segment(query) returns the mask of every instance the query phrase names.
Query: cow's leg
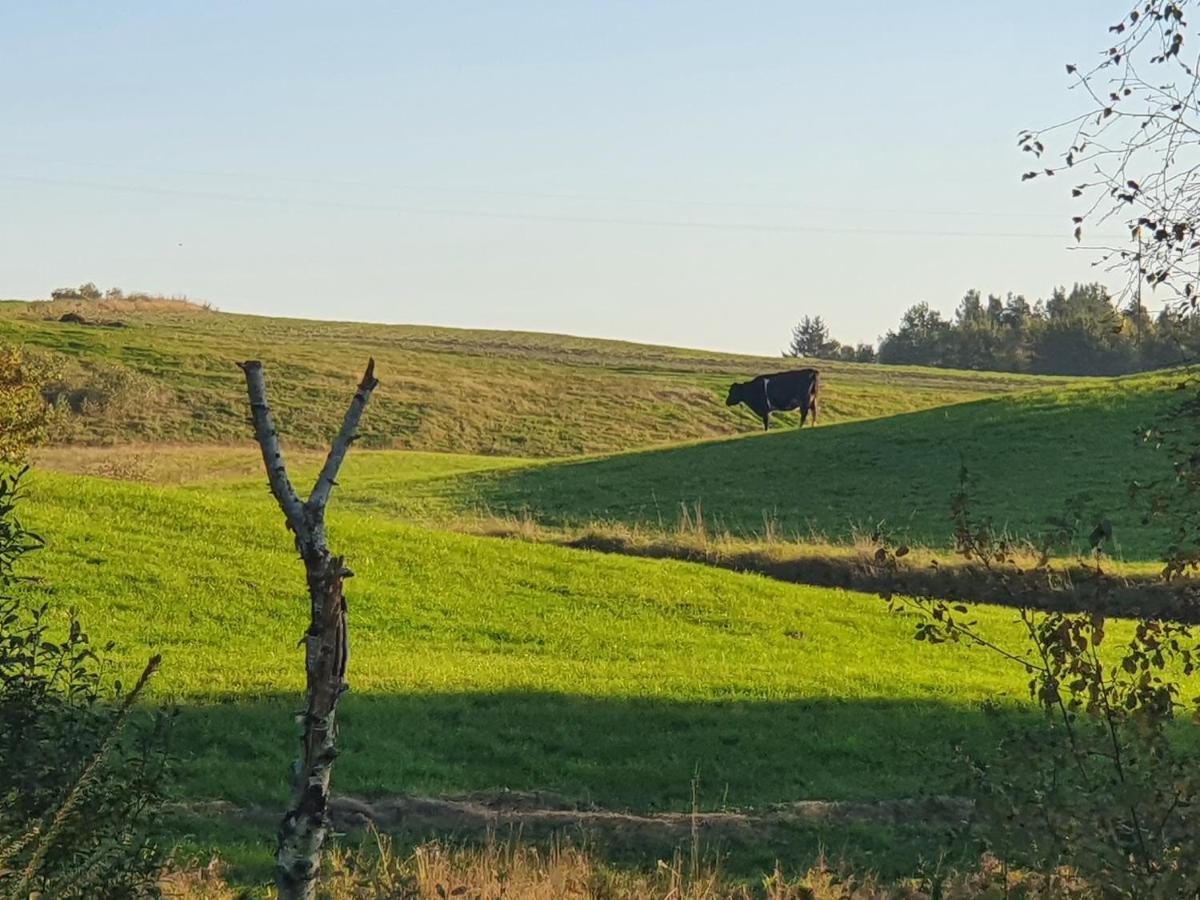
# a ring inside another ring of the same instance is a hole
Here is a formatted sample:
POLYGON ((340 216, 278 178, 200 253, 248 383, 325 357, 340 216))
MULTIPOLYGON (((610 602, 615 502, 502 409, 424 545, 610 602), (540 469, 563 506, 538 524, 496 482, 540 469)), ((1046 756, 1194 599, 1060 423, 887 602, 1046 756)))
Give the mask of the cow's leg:
POLYGON ((770 412, 768 411, 762 414, 762 419, 764 427, 764 431, 769 430, 769 418, 770 412))
POLYGON ((818 414, 818 408, 817 399, 814 395, 811 402, 811 409, 814 428, 817 424, 818 414))
POLYGON ((801 406, 800 409, 801 413, 801 417, 800 428, 803 428, 806 423, 809 411, 809 406, 801 406))

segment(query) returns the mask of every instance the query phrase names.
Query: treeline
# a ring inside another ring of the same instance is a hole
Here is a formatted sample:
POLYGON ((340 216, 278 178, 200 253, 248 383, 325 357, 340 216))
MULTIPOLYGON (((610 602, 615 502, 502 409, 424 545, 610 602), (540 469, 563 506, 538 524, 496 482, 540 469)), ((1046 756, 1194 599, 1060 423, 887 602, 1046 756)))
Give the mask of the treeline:
POLYGON ((924 302, 908 308, 896 329, 887 331, 876 348, 862 343, 854 348, 834 340, 820 317, 805 317, 793 331, 792 340, 784 356, 1025 373, 1069 375, 1117 375, 1181 365, 1200 358, 1200 320, 1169 309, 1152 316, 1136 305, 1120 309, 1104 286, 1096 283, 1055 289, 1049 298, 1031 303, 1023 296, 1010 293, 1004 298, 971 290, 963 297, 950 320, 924 302))

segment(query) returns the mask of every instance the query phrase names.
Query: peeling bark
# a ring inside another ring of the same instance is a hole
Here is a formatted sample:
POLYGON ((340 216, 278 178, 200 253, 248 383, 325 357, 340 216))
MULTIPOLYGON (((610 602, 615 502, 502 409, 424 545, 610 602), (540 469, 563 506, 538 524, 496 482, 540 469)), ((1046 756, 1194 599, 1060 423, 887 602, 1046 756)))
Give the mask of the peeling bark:
POLYGON ((310 625, 304 637, 306 661, 306 707, 301 717, 303 732, 300 753, 294 766, 291 803, 279 827, 276 861, 276 885, 282 899, 313 898, 323 842, 329 826, 330 774, 336 754, 336 706, 347 687, 345 678, 348 657, 347 610, 343 589, 344 579, 354 574, 344 566, 342 557, 331 555, 326 542, 324 513, 342 463, 357 434, 358 423, 378 381, 374 378, 374 360, 370 360, 308 501, 301 501, 289 479, 267 396, 262 363, 253 360, 243 364, 255 437, 261 450, 271 490, 295 539, 296 546, 305 567, 311 607, 310 625))

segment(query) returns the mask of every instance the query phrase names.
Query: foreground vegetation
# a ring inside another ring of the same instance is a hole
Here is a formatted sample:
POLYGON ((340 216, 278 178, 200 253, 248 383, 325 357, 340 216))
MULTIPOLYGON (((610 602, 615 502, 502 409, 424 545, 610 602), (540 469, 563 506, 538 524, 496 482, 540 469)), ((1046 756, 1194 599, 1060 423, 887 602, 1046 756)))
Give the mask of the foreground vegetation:
MULTIPOLYGON (((335 853, 319 895, 325 900, 430 900, 460 896, 483 900, 517 897, 526 900, 601 899, 612 900, 790 900, 970 900, 982 896, 1037 896, 1049 900, 1078 896, 1078 879, 1011 870, 995 859, 985 857, 979 866, 966 871, 947 871, 932 863, 928 872, 894 882, 832 865, 823 860, 806 872, 793 872, 780 865, 751 881, 733 878, 711 859, 678 852, 648 873, 616 868, 593 851, 561 842, 542 849, 515 841, 500 843, 493 839, 476 848, 437 842, 421 844, 408 855, 395 853, 389 840, 372 835, 362 848, 335 853)), ((163 882, 167 895, 182 900, 233 900, 245 895, 229 885, 219 864, 171 873, 163 882)))

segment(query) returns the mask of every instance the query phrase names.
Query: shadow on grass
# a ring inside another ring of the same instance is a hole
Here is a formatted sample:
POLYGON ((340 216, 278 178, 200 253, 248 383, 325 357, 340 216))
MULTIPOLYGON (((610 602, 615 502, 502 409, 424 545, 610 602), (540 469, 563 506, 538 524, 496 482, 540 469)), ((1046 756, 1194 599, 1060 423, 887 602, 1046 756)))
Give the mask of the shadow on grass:
MULTIPOLYGON (((822 851, 854 858, 858 866, 895 873, 914 872, 922 859, 965 849, 951 834, 954 815, 924 815, 960 788, 955 746, 985 755, 997 745, 1001 723, 982 711, 925 702, 811 700, 678 702, 652 699, 602 699, 533 692, 347 696, 341 709, 340 753, 334 775, 336 792, 394 812, 382 826, 412 842, 433 838, 480 840, 490 829, 540 841, 563 835, 601 848, 614 859, 641 864, 691 845, 693 832, 707 851, 723 853, 732 869, 748 873, 771 867, 776 858, 806 866, 822 851), (500 815, 467 815, 394 802, 416 798, 459 798, 500 815), (689 810, 712 816, 693 828, 689 810), (798 806, 796 801, 861 801, 798 806), (518 814, 523 810, 555 811, 551 816, 518 814)), ((219 845, 222 833, 233 836, 255 828, 268 837, 287 796, 287 778, 297 741, 292 718, 300 698, 278 696, 183 707, 175 740, 181 758, 178 797, 187 812, 178 826, 196 843, 219 845)))
POLYGON ((1144 388, 1126 391, 1116 384, 1078 393, 1070 403, 1053 393, 980 401, 873 420, 676 447, 521 469, 477 479, 479 499, 493 511, 512 514, 528 512, 545 524, 582 526, 597 521, 675 528, 685 505, 692 520, 697 503, 710 529, 744 535, 761 534, 767 519, 781 536, 808 538, 814 532, 838 541, 880 523, 918 543, 944 547, 950 539, 949 499, 963 461, 978 481, 980 509, 1013 533, 1024 537, 1042 532, 1049 517, 1062 515, 1067 505, 1112 521, 1119 550, 1126 558, 1155 559, 1166 542, 1164 529, 1144 528, 1129 503, 1128 484, 1134 478, 1145 480, 1168 472, 1167 457, 1139 446, 1134 432, 1161 418, 1172 400, 1171 391, 1144 388))

